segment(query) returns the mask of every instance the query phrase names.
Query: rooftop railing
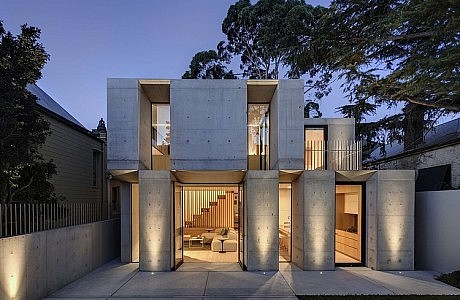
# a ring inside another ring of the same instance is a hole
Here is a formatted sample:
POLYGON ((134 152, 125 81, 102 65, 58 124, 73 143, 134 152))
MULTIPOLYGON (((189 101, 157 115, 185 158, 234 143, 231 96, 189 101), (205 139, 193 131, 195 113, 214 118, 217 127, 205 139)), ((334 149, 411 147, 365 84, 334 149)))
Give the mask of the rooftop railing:
POLYGON ((325 141, 319 141, 307 140, 305 143, 305 170, 362 170, 362 141, 333 140, 325 141))
POLYGON ((0 238, 14 236, 41 231, 64 227, 96 222, 104 220, 103 207, 101 203, 13 203, 9 204, 0 204, 0 238))

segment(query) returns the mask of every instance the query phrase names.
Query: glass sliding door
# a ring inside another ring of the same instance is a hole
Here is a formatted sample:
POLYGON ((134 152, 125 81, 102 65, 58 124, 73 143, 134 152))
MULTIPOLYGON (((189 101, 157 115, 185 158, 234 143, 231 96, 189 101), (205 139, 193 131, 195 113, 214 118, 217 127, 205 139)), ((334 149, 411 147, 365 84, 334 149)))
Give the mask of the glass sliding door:
POLYGON ((336 184, 336 213, 335 236, 335 260, 336 264, 347 265, 362 265, 364 262, 364 220, 365 210, 364 199, 364 184, 336 184))
POLYGON ((172 264, 171 268, 175 270, 183 263, 183 209, 182 192, 182 188, 179 183, 174 182, 173 185, 173 221, 173 240, 174 245, 173 246, 174 251, 172 264))
POLYGON ((245 270, 247 269, 246 265, 247 257, 245 256, 247 252, 245 249, 247 247, 246 238, 245 228, 246 224, 245 220, 246 220, 244 205, 245 205, 244 200, 244 192, 243 194, 244 184, 239 184, 238 188, 239 192, 238 201, 238 261, 242 269, 245 270))

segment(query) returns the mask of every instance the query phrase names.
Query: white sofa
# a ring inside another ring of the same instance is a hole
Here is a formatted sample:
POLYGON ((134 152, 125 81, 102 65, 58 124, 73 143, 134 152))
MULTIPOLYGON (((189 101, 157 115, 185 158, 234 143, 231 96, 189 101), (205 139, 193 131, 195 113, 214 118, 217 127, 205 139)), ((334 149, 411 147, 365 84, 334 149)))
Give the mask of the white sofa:
MULTIPOLYGON (((202 233, 203 243, 207 244, 211 244, 211 250, 216 252, 222 250, 222 242, 218 238, 223 237, 222 233, 224 228, 217 228, 212 232, 202 233)), ((225 237, 229 239, 224 241, 224 251, 232 252, 233 251, 237 251, 238 241, 238 235, 236 231, 231 227, 225 237)))
POLYGON ((233 252, 237 251, 238 243, 238 236, 236 232, 230 229, 227 235, 222 235, 218 234, 214 235, 214 236, 211 243, 211 250, 215 252, 220 251, 222 251, 222 242, 218 239, 224 237, 229 238, 223 242, 223 251, 232 252, 233 252))

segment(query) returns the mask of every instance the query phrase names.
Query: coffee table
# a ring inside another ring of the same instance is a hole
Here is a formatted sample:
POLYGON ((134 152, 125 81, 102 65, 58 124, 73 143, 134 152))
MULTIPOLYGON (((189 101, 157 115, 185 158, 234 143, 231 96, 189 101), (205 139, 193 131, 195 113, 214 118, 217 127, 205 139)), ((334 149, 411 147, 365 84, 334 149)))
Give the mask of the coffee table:
POLYGON ((203 240, 204 241, 203 237, 192 237, 188 240, 189 244, 189 248, 192 248, 193 246, 193 241, 199 241, 201 244, 201 248, 205 247, 204 246, 203 240))
POLYGON ((227 238, 222 237, 217 239, 220 241, 221 241, 221 247, 222 245, 221 251, 218 252, 220 253, 226 253, 226 251, 224 251, 224 241, 229 239, 227 238))

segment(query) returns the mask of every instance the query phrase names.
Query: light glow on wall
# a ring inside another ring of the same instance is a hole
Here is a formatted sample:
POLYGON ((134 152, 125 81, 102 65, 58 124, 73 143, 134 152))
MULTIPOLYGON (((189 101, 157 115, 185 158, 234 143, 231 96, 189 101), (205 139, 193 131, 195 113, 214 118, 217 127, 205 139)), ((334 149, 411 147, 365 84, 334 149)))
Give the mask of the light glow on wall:
MULTIPOLYGON (((22 247, 15 247, 17 251, 13 250, 9 250, 6 246, 4 250, 10 252, 4 263, 4 275, 6 280, 2 281, 3 289, 8 297, 12 299, 19 297, 19 293, 22 289, 22 285, 25 284, 25 275, 24 277, 25 269, 25 250, 23 244, 22 247)), ((11 242, 9 239, 5 239, 4 245, 10 244, 14 244, 19 245, 16 241, 11 242)))

